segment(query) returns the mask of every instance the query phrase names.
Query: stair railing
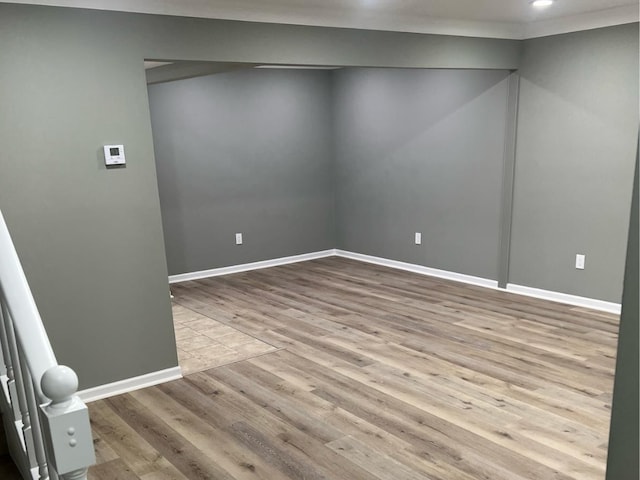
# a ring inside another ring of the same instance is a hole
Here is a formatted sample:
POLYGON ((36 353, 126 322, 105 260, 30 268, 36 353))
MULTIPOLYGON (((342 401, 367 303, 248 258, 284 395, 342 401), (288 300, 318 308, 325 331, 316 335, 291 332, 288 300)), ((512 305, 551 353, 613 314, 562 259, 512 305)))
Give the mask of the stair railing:
POLYGON ((73 369, 58 364, 1 211, 0 213, 0 411, 2 415, 10 454, 25 480, 86 480, 88 467, 96 462, 87 406, 77 397, 78 379, 73 369))

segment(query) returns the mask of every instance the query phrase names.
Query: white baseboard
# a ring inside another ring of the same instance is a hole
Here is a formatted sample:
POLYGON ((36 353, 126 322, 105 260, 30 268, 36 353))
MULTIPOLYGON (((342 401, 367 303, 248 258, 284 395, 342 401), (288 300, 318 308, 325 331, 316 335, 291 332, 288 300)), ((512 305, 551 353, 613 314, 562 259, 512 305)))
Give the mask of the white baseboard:
POLYGON ((168 369, 162 370, 131 378, 79 391, 77 395, 86 403, 148 387, 174 380, 182 378, 182 373, 180 367, 173 367, 168 369))
POLYGON ((541 299, 572 305, 588 308, 615 314, 621 314, 621 304, 568 294, 529 287, 513 284, 507 284, 507 291, 513 293, 541 299))
MULTIPOLYGON (((493 289, 506 290, 498 287, 497 281, 439 269, 372 256, 336 249, 335 255, 356 260, 417 273, 493 289)), ((517 294, 572 305, 583 307, 615 314, 621 314, 621 304, 568 294, 512 284, 507 284, 506 291, 517 294)))
POLYGON ((278 266, 327 257, 335 256, 335 249, 321 251, 261 261, 206 270, 169 276, 169 283, 175 283, 237 273, 253 270, 278 266))
MULTIPOLYGON (((169 278, 170 283, 199 279, 294 263, 333 256, 337 256, 434 277, 445 279, 492 289, 505 290, 498 287, 497 281, 479 277, 373 256, 336 249, 328 250, 299 255, 208 270, 171 276, 169 278)), ((182 378, 180 366, 167 369, 88 389, 78 392, 78 396, 86 403, 170 381, 182 378)), ((621 314, 621 304, 513 284, 508 284, 505 291, 526 296, 568 304, 616 314, 621 314)))
MULTIPOLYGON (((430 276, 493 289, 505 290, 498 287, 498 282, 494 280, 399 261, 337 249, 331 249, 298 255, 213 269, 169 276, 169 283, 175 283, 224 275, 271 267, 333 256, 337 256, 430 276)), ((621 313, 621 304, 568 294, 512 284, 508 284, 506 290, 513 293, 592 309, 617 314, 621 313)))
POLYGON ((429 267, 408 263, 362 254, 337 249, 335 255, 365 262, 412 272, 416 273, 455 281, 494 289, 498 289, 498 281, 449 271, 441 270, 429 267))

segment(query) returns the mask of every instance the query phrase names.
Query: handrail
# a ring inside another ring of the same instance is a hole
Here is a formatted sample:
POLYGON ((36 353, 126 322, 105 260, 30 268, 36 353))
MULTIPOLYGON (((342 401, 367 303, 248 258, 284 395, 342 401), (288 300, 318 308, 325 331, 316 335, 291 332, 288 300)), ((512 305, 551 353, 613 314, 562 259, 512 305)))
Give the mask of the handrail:
POLYGON ((5 431, 11 455, 25 480, 86 480, 88 467, 96 462, 87 407, 76 395, 79 380, 72 369, 58 364, 4 218, 0 210, 0 412, 5 420, 5 431))
MULTIPOLYGON (((0 292, 4 297, 9 311, 13 319, 21 319, 14 326, 17 338, 25 357, 32 376, 36 379, 41 379, 45 372, 58 364, 24 273, 5 221, 1 211, 0 212, 0 292)), ((40 381, 37 381, 35 386, 38 398, 42 400, 46 399, 41 390, 40 381)))

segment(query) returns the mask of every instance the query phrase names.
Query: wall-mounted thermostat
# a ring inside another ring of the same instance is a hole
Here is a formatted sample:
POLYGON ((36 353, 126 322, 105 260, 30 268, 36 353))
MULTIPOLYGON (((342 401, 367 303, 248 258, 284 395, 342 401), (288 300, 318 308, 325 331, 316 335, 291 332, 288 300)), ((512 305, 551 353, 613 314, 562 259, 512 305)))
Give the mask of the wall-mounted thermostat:
POLYGON ((123 165, 126 163, 124 149, 124 145, 105 145, 104 148, 105 163, 107 166, 116 165, 123 165))

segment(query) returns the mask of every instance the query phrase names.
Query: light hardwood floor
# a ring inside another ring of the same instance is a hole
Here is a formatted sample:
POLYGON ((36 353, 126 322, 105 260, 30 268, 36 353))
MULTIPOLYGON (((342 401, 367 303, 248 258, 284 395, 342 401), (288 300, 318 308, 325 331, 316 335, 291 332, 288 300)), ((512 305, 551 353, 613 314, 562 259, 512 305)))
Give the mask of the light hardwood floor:
MULTIPOLYGON (((266 349, 250 359, 237 361, 230 355, 209 369, 200 361, 184 379, 89 404, 99 464, 89 471, 93 480, 236 479, 361 480, 604 480, 604 476, 618 320, 616 316, 437 279, 333 257, 316 261, 173 285, 179 328, 197 326, 210 320, 233 330, 221 333, 266 349)), ((225 340, 210 332, 211 340, 225 340)))

